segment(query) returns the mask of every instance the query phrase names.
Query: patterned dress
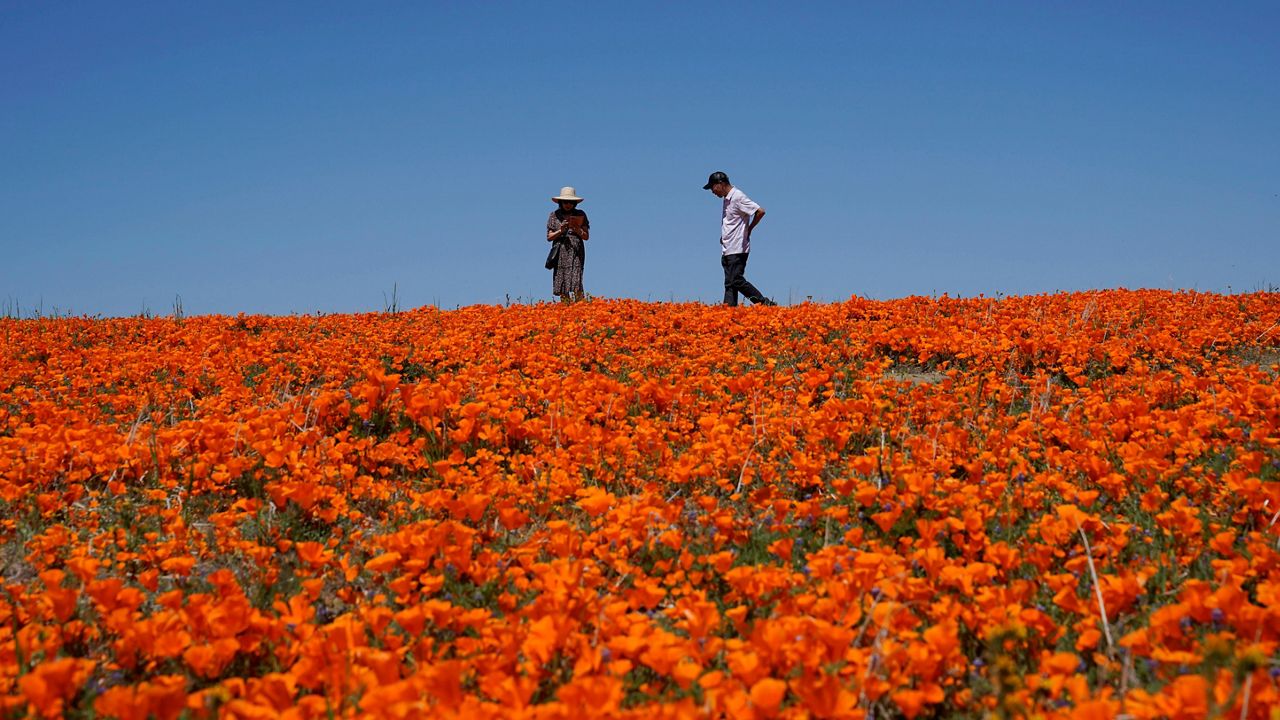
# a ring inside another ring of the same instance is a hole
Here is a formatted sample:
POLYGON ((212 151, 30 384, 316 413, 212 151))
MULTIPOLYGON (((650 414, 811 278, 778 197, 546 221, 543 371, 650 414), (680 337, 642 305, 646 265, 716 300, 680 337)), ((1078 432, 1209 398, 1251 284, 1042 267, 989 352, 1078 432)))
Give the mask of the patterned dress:
MULTIPOLYGON (((553 270, 553 294, 560 297, 583 293, 583 270, 585 262, 585 247, 584 242, 575 229, 570 229, 565 236, 556 238, 550 242, 559 243, 561 247, 557 266, 553 270)), ((547 226, 548 233, 558 231, 567 221, 569 214, 558 208, 549 215, 547 226)), ((583 218, 583 228, 589 232, 589 220, 582 210, 574 209, 571 214, 583 218)))

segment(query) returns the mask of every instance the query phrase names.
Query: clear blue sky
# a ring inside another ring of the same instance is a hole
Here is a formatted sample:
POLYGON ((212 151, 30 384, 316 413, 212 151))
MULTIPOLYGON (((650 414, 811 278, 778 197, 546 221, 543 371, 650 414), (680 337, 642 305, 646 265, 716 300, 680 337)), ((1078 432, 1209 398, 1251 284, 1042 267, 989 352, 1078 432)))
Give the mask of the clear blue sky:
POLYGON ((395 287, 401 307, 550 299, 544 225, 560 186, 575 185, 593 222, 586 269, 587 291, 606 297, 716 301, 721 293, 718 235, 720 201, 700 188, 710 170, 721 170, 769 212, 754 237, 747 277, 780 302, 932 294, 1015 294, 1113 287, 1250 291, 1280 284, 1280 2, 1123 2, 839 3, 47 2, 0 2, 0 304, 93 315, 167 314, 179 295, 186 314, 381 311, 395 287))

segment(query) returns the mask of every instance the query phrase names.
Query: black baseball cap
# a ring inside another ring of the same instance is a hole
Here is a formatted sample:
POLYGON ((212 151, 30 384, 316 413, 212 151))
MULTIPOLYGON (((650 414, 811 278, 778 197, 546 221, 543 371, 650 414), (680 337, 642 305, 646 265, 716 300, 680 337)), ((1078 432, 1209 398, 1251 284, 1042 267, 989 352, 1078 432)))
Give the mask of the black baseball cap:
POLYGON ((710 189, 714 184, 721 183, 729 183, 729 177, 723 172, 717 171, 711 173, 708 179, 707 184, 703 186, 703 189, 710 189))

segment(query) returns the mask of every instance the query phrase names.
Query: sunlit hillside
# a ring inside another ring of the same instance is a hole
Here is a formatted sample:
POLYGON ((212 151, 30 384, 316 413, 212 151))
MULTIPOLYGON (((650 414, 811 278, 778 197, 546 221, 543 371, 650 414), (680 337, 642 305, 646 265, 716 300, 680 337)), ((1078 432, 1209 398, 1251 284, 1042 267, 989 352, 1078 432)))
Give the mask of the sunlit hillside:
POLYGON ((0 319, 0 711, 11 717, 532 717, 819 717, 1270 718, 1280 703, 1280 351, 1280 295, 1110 291, 1006 298, 915 298, 755 309, 613 301, 332 316, 0 319))

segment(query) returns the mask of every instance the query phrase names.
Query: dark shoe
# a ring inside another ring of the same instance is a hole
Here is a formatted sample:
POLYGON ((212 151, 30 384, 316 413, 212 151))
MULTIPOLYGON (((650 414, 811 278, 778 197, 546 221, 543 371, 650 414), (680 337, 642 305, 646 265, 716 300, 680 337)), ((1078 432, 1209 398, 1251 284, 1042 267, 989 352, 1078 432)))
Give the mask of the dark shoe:
POLYGON ((770 299, 766 297, 761 297, 761 298, 754 300, 752 304, 767 306, 777 306, 777 303, 770 299))

